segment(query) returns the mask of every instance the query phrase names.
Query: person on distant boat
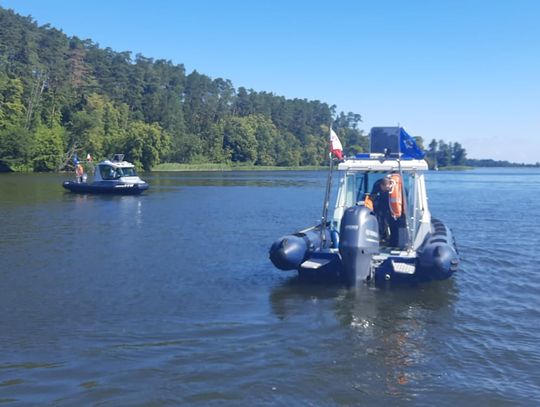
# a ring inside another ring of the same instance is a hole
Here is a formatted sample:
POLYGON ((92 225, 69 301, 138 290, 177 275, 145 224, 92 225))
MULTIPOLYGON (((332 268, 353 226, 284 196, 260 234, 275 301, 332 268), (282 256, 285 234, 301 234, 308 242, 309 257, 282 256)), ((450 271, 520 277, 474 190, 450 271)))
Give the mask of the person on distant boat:
POLYGON ((81 163, 79 163, 81 162, 77 163, 75 170, 77 182, 81 183, 82 181, 83 183, 84 169, 81 163))

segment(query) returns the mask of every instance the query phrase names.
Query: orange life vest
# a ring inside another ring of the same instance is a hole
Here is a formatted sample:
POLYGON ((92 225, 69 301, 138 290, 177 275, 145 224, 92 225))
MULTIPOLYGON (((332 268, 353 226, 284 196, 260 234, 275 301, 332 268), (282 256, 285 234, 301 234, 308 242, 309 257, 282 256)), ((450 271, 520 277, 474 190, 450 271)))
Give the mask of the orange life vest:
POLYGON ((391 188, 389 192, 389 202, 390 210, 391 214, 394 219, 398 219, 402 215, 403 211, 403 201, 402 194, 403 188, 401 176, 398 174, 392 174, 390 178, 391 180, 391 188))
POLYGON ((364 200, 364 206, 365 206, 372 211, 374 210, 374 207, 373 202, 370 196, 368 195, 367 194, 364 200))

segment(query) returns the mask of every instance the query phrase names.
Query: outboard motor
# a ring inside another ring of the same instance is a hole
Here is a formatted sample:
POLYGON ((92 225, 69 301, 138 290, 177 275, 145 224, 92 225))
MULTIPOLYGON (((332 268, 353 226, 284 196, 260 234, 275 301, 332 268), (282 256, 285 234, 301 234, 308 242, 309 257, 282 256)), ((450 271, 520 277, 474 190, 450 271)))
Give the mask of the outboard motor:
MULTIPOLYGON (((320 248, 321 244, 321 232, 319 227, 315 228, 282 237, 275 241, 272 245, 269 251, 269 255, 270 259, 275 266, 282 270, 291 270, 298 269, 303 262, 308 258, 311 252, 320 248)), ((332 243, 329 229, 325 227, 324 234, 325 241, 324 248, 329 247, 332 243)))
POLYGON ((354 285, 358 282, 366 280, 370 273, 372 255, 379 252, 379 232, 378 222, 374 214, 366 207, 362 205, 356 205, 345 210, 341 221, 339 251, 341 256, 346 279, 348 284, 354 285))

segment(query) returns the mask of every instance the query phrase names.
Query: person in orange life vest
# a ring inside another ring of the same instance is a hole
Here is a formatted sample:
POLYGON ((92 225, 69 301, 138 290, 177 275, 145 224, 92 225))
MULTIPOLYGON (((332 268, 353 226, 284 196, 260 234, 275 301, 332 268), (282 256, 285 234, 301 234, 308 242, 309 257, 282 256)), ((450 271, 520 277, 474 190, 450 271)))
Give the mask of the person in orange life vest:
POLYGON ((77 182, 83 182, 84 169, 80 162, 76 165, 76 166, 75 170, 77 182))
POLYGON ((402 207, 402 191, 401 178, 399 174, 389 174, 374 183, 371 194, 366 197, 365 201, 365 205, 375 213, 379 224, 379 232, 381 243, 394 247, 398 247, 398 228, 403 225, 404 221, 402 207))
POLYGON ((391 184, 389 193, 390 219, 391 236, 390 243, 390 247, 405 247, 409 238, 404 234, 400 235, 400 229, 405 232, 407 225, 405 216, 405 202, 406 198, 404 194, 404 187, 401 175, 397 173, 390 174, 391 184))

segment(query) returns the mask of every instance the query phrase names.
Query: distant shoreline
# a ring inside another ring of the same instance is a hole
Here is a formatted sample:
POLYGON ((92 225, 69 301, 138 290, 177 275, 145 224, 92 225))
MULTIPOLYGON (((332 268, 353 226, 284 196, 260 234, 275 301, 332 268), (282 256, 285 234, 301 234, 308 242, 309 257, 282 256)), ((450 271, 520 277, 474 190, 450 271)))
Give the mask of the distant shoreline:
MULTIPOLYGON (((150 170, 149 173, 168 172, 221 172, 244 171, 327 171, 329 166, 268 166, 246 165, 216 164, 217 163, 195 164, 163 163, 157 165, 150 170)), ((482 168, 540 168, 535 165, 517 165, 513 166, 453 166, 441 167, 436 170, 431 169, 428 171, 467 171, 482 168)), ((50 172, 37 172, 30 169, 23 171, 0 171, 0 173, 52 173, 50 172)), ((59 171, 60 174, 69 174, 73 171, 59 171)))
MULTIPOLYGON (((191 164, 171 163, 163 163, 157 165, 152 168, 151 172, 194 172, 198 171, 205 172, 218 172, 241 171, 319 171, 328 170, 328 166, 269 166, 247 165, 224 164, 212 163, 191 164)), ((462 171, 473 170, 479 168, 495 168, 491 166, 448 166, 444 167, 439 167, 437 171, 462 171)), ((500 168, 539 168, 535 165, 513 165, 511 166, 500 166, 500 168)))
POLYGON ((476 168, 480 168, 481 167, 465 166, 448 166, 444 167, 441 167, 436 170, 437 171, 459 171, 472 170, 476 168))
POLYGON ((214 163, 198 164, 163 163, 157 165, 152 168, 151 172, 184 171, 182 172, 199 171, 219 172, 228 171, 312 171, 329 169, 325 166, 268 166, 246 165, 218 164, 214 163))

